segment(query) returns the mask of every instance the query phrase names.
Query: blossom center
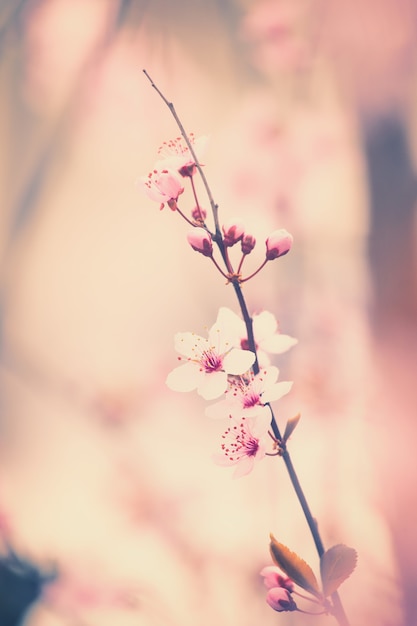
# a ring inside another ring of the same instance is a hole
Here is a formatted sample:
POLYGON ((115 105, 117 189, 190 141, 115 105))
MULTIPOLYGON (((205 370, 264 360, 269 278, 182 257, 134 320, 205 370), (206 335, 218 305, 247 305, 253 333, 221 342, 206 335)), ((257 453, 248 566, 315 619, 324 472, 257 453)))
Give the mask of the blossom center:
POLYGON ((253 390, 249 390, 248 392, 244 394, 243 399, 243 407, 246 408, 250 408, 256 406, 261 403, 260 400, 260 394, 259 394, 253 390))
POLYGON ((221 356, 212 349, 208 349, 203 352, 200 361, 202 367, 206 373, 210 373, 220 371, 223 369, 223 360, 221 356))
MULTIPOLYGON (((163 157, 168 158, 174 156, 182 157, 186 156, 191 158, 190 150, 182 137, 178 137, 174 139, 164 142, 157 152, 163 157)), ((190 143, 194 145, 195 137, 193 133, 189 134, 190 143)))
POLYGON ((237 461, 246 456, 249 457, 255 457, 259 449, 259 439, 256 438, 247 430, 244 419, 243 417, 239 424, 229 427, 221 437, 226 440, 221 447, 224 454, 232 462, 237 461))

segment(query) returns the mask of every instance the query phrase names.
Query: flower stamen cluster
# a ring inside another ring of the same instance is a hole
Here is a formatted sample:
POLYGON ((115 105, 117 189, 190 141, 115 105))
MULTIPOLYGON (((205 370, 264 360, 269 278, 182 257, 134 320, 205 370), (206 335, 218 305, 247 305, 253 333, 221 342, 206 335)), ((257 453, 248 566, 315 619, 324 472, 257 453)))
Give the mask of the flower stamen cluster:
POLYGON ((236 466, 233 477, 237 478, 248 474, 253 468, 255 461, 263 459, 266 454, 266 450, 267 436, 270 423, 270 419, 266 416, 259 418, 248 418, 244 417, 236 418, 231 415, 229 417, 229 425, 222 434, 221 453, 214 455, 214 459, 217 464, 224 466, 236 466))

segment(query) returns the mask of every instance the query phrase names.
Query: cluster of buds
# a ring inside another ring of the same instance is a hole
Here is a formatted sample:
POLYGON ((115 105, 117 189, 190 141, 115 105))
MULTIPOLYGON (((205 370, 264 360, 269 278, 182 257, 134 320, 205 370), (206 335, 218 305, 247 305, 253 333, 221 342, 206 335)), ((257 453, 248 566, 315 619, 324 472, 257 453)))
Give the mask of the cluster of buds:
POLYGON ((212 260, 219 271, 229 281, 242 283, 256 275, 267 262, 283 256, 292 248, 293 236, 284 229, 275 230, 265 240, 265 257, 258 269, 247 276, 242 278, 242 266, 245 259, 255 248, 256 240, 252 234, 246 231, 244 224, 238 219, 230 219, 222 225, 221 230, 216 222, 214 233, 206 225, 207 212, 200 205, 193 179, 195 173, 201 166, 199 159, 205 148, 207 141, 206 136, 196 140, 192 134, 186 141, 180 137, 164 143, 159 152, 161 157, 150 174, 140 180, 145 191, 152 200, 159 202, 161 209, 167 204, 172 211, 176 211, 193 229, 187 234, 187 239, 192 248, 212 260), (179 207, 179 197, 184 191, 184 178, 189 180, 196 205, 188 217, 179 207), (242 256, 235 268, 230 259, 228 250, 240 242, 242 256), (224 271, 214 257, 214 243, 217 244, 225 266, 224 271))
POLYGON ((287 611, 293 611, 297 610, 297 606, 292 596, 294 589, 294 582, 288 577, 282 574, 278 567, 272 565, 263 568, 260 573, 263 578, 264 585, 268 590, 266 598, 267 604, 276 611, 280 612, 287 611))
POLYGON ((196 227, 187 234, 188 241, 194 250, 210 258, 215 262, 217 269, 229 280, 236 280, 241 283, 245 282, 253 277, 264 267, 267 262, 283 256, 289 252, 292 246, 293 238, 291 234, 284 229, 279 229, 272 232, 267 238, 265 242, 266 247, 264 260, 257 270, 245 277, 242 277, 241 273, 243 262, 246 256, 251 253, 256 244, 256 240, 254 236, 249 233, 245 233, 242 223, 232 221, 222 226, 223 235, 220 242, 220 246, 227 269, 227 273, 222 271, 218 264, 214 261, 213 254, 213 239, 217 242, 219 242, 218 236, 213 236, 205 227, 196 227), (241 243, 242 256, 236 270, 234 269, 227 250, 239 242, 241 243))
MULTIPOLYGON (((272 232, 267 238, 265 242, 266 248, 266 260, 269 261, 285 255, 290 251, 293 241, 292 235, 284 229, 279 229, 272 232)), ((222 227, 224 234, 223 242, 225 248, 231 247, 240 241, 243 255, 249 254, 254 248, 256 244, 256 239, 250 234, 244 233, 242 225, 232 225, 226 230, 225 226, 222 227), (242 232, 238 235, 239 231, 238 228, 242 228, 242 232)), ((200 227, 193 230, 188 233, 187 238, 192 248, 206 256, 210 256, 207 252, 208 249, 213 249, 213 238, 210 232, 205 229, 200 227)))

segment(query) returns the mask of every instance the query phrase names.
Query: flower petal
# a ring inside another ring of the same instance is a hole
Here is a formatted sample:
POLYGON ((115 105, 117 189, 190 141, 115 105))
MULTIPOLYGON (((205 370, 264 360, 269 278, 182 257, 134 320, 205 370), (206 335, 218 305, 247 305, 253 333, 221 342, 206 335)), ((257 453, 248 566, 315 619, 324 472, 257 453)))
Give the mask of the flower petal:
POLYGON ((259 374, 256 377, 256 384, 259 385, 259 389, 263 391, 267 389, 271 386, 275 384, 278 378, 279 373, 279 369, 275 366, 269 366, 260 370, 259 374))
POLYGON ((278 333, 268 337, 259 342, 263 350, 275 354, 281 354, 287 351, 292 347, 298 343, 297 339, 291 336, 278 333))
POLYGON ((265 452, 265 446, 264 444, 267 437, 271 422, 271 415, 270 410, 266 407, 262 407, 262 411, 253 419, 251 427, 251 432, 253 436, 260 440, 259 443, 259 450, 257 456, 259 455, 264 456, 265 452))
POLYGON ((230 411, 230 415, 234 417, 243 417, 247 418, 256 417, 264 411, 265 407, 260 404, 255 404, 254 406, 244 407, 242 408, 241 406, 236 409, 235 406, 234 411, 230 411))
POLYGON ((197 391, 204 399, 209 400, 214 399, 222 395, 227 390, 227 374, 223 371, 214 371, 216 372, 204 373, 200 379, 197 391))
POLYGON ((178 332, 174 338, 174 342, 175 350, 180 354, 189 358, 199 358, 203 350, 207 349, 208 345, 207 339, 190 332, 178 332))
POLYGON ((263 339, 275 334, 278 326, 277 321, 274 315, 270 312, 266 311, 262 311, 262 312, 253 316, 253 328, 255 339, 259 345, 263 339))
POLYGON ((230 415, 232 415, 242 407, 238 401, 227 398, 208 406, 205 411, 206 416, 215 419, 226 418, 230 415))
POLYGON ((245 373, 253 364, 255 360, 255 355, 252 351, 237 349, 233 349, 224 357, 223 364, 224 369, 228 374, 239 375, 245 373))
POLYGON ((237 314, 227 307, 221 307, 219 310, 216 323, 225 334, 229 337, 232 342, 232 347, 240 347, 240 338, 246 336, 246 328, 244 322, 237 314))
POLYGON ((224 454, 218 453, 212 455, 212 458, 214 462, 218 465, 226 467, 226 466, 230 466, 238 464, 238 460, 232 460, 224 454))
POLYGON ((262 401, 266 403, 267 402, 271 402, 275 401, 279 399, 285 395, 288 394, 292 387, 293 383, 292 381, 283 381, 275 384, 269 387, 262 395, 262 401))
POLYGON ((202 373, 197 363, 187 362, 171 371, 166 378, 166 383, 169 388, 174 391, 187 392, 196 389, 202 376, 202 373))
POLYGON ((239 478, 250 473, 253 468, 255 460, 255 456, 250 456, 244 455, 238 462, 235 470, 233 474, 233 478, 239 478))

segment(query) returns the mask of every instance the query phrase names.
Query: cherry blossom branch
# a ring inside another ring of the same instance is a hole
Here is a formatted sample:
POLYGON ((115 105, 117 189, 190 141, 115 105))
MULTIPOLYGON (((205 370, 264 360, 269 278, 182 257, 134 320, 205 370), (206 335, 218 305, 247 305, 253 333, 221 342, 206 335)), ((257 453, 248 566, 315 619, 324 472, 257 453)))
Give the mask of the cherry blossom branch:
POLYGON ((212 210, 216 234, 218 236, 220 236, 220 229, 218 217, 218 206, 215 202, 206 178, 194 150, 192 143, 191 143, 182 123, 177 114, 173 103, 168 100, 155 84, 145 69, 143 69, 143 72, 150 82, 152 86, 165 103, 173 116, 192 156, 195 164, 207 193, 212 210))
MULTIPOLYGON (((227 248, 230 244, 223 239, 218 218, 218 206, 215 202, 203 171, 195 153, 193 146, 177 114, 173 103, 168 100, 155 84, 147 72, 143 70, 150 83, 167 106, 174 118, 193 159, 195 165, 205 187, 212 210, 215 228, 214 235, 202 224, 205 231, 203 239, 196 248, 191 241, 190 243, 196 250, 211 258, 216 267, 220 272, 233 286, 241 311, 246 330, 248 350, 254 353, 255 359, 252 366, 253 373, 255 377, 260 371, 252 320, 242 290, 241 283, 247 281, 258 273, 268 261, 287 253, 291 245, 292 237, 282 236, 282 231, 276 231, 266 240, 267 252, 265 260, 258 269, 245 279, 241 279, 239 273, 233 273, 227 248), (217 245, 229 275, 226 275, 212 256, 212 245, 210 237, 217 245)), ((270 403, 266 403, 270 410, 271 416, 271 426, 275 440, 279 447, 279 454, 283 459, 292 484, 308 525, 318 554, 321 559, 325 551, 316 521, 312 514, 294 467, 285 442, 282 436, 270 403)), ((349 626, 338 592, 334 591, 331 596, 333 604, 330 611, 341 626, 349 626)), ((193 181, 191 181, 194 196, 201 217, 201 212, 193 181)), ((239 271, 243 262, 243 258, 239 265, 239 271)))
MULTIPOLYGON (((242 283, 247 281, 251 279, 261 271, 268 261, 268 259, 266 258, 257 270, 256 270, 251 274, 240 281, 242 283)), ((239 270, 241 267, 242 262, 243 264, 244 257, 243 257, 242 261, 239 267, 239 270)))

